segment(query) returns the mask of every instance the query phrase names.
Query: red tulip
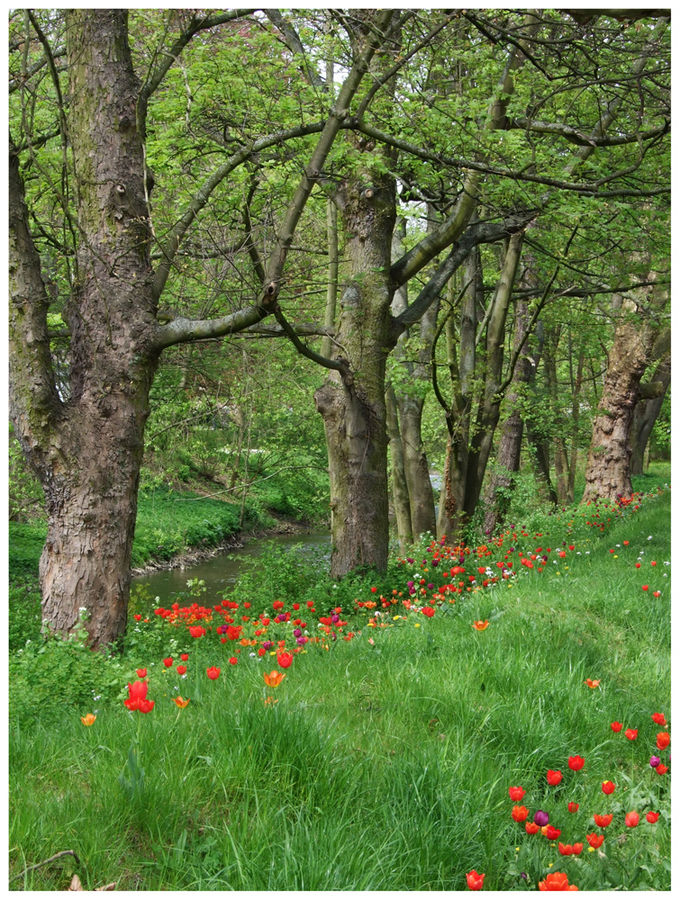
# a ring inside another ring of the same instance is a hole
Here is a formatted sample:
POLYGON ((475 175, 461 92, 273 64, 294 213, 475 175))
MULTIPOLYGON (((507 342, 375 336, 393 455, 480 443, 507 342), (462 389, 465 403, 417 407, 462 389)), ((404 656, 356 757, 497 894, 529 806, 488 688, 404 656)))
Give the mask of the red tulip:
POLYGON ((187 653, 183 653, 182 655, 181 653, 180 659, 184 662, 188 661, 189 658, 189 654, 187 653))
POLYGON ((531 835, 536 834, 539 830, 539 825, 533 822, 526 822, 525 826, 525 830, 527 834, 531 835))
POLYGON ((546 777, 549 785, 553 786, 558 785, 561 781, 563 777, 561 771, 557 770, 548 770, 546 777))
POLYGON ((664 774, 668 771, 668 767, 662 763, 661 763, 655 768, 655 772, 660 775, 664 774))
POLYGON ((290 652, 284 651, 279 651, 277 654, 277 659, 278 665, 282 668, 289 668, 293 661, 293 656, 290 652))
POLYGON ((628 728, 624 733, 627 738, 632 741, 637 739, 638 733, 637 729, 628 728))
POLYGON ((578 771, 582 769, 584 765, 585 761, 583 757, 577 755, 575 756, 570 756, 568 760, 568 767, 574 771, 578 771))
POLYGON ((666 731, 662 731, 657 734, 656 739, 656 745, 659 750, 664 750, 669 746, 670 742, 670 734, 666 731))
POLYGON ((124 701, 124 705, 131 711, 139 710, 141 712, 146 713, 152 710, 155 701, 147 700, 148 684, 146 681, 136 681, 128 684, 128 690, 129 694, 128 698, 124 701))
POLYGON ((516 802, 520 802, 525 793, 525 790, 520 786, 511 786, 508 792, 511 800, 516 802))
POLYGON ((211 680, 215 680, 219 677, 221 669, 218 667, 213 666, 207 668, 206 673, 211 680))
POLYGON ((483 873, 478 873, 475 869, 466 874, 467 885, 470 890, 482 890, 485 874, 483 873))
POLYGON ((187 670, 186 666, 182 665, 178 665, 176 669, 176 670, 179 675, 183 675, 185 674, 187 670))
POLYGON ((528 809, 524 806, 515 805, 511 813, 512 818, 517 822, 520 823, 526 820, 528 816, 528 809))
POLYGON ((625 822, 626 826, 630 828, 635 827, 639 824, 640 818, 639 814, 635 811, 631 811, 626 814, 625 818, 625 822))
POLYGON ((138 678, 142 679, 147 677, 147 669, 145 668, 140 668, 136 670, 136 673, 138 677, 138 678))
POLYGON ((653 824, 657 821, 659 817, 659 813, 657 812, 650 811, 646 813, 646 818, 648 822, 653 824))
POLYGON ((572 801, 568 803, 568 810, 570 813, 574 813, 578 811, 579 807, 579 804, 575 802, 572 801))
POLYGON ((192 638, 199 638, 205 635, 206 631, 204 627, 199 625, 199 626, 189 626, 189 632, 192 638))
POLYGON ((620 732, 621 731, 623 726, 621 722, 616 721, 611 723, 611 729, 616 733, 620 732))
POLYGON ((592 848, 596 849, 600 847, 604 840, 604 835, 593 833, 591 833, 586 836, 586 839, 592 848))
POLYGON ((426 606, 421 609, 422 614, 428 617, 433 617, 435 613, 435 609, 429 606, 426 606))
POLYGON ((553 873, 549 873, 544 880, 538 883, 539 890, 544 891, 553 891, 578 890, 578 886, 569 884, 567 874, 559 872, 555 872, 553 873))
POLYGON ((545 836, 548 840, 555 840, 559 837, 561 833, 561 829, 555 827, 549 824, 542 829, 545 836))
POLYGON ((596 825, 601 828, 604 828, 611 824, 613 818, 613 814, 594 814, 593 818, 596 825))
POLYGON ((173 663, 173 661, 172 657, 168 657, 168 658, 163 659, 163 663, 166 668, 168 668, 172 667, 173 663))
POLYGON ((613 793, 615 789, 615 784, 611 781, 606 781, 602 783, 602 790, 607 796, 613 793))

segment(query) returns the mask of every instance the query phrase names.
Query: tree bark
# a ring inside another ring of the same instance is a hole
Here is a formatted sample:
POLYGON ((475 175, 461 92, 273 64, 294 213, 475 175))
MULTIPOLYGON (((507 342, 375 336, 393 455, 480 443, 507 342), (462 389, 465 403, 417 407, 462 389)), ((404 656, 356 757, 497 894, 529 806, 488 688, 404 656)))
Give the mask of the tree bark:
POLYGON ((631 431, 634 409, 640 397, 640 383, 647 366, 658 329, 649 313, 654 307, 661 308, 667 299, 661 290, 652 287, 650 308, 637 307, 630 301, 624 302, 624 316, 617 327, 609 354, 603 390, 594 424, 585 477, 585 488, 582 502, 604 499, 614 502, 632 494, 631 469, 631 431))
MULTIPOLYGON (((81 607, 88 611, 86 627, 92 647, 100 647, 117 640, 124 631, 129 590, 130 557, 149 391, 158 357, 152 347, 155 319, 142 146, 135 124, 139 85, 132 71, 124 11, 73 10, 66 14, 71 97, 77 97, 68 110, 68 126, 79 193, 78 224, 81 240, 78 248, 76 279, 65 315, 71 334, 70 400, 63 404, 49 386, 52 381, 44 328, 46 305, 40 294, 40 262, 30 239, 18 170, 13 173, 14 215, 11 228, 15 236, 23 235, 24 246, 13 243, 18 256, 31 265, 33 285, 25 284, 23 307, 40 320, 33 378, 40 381, 27 389, 21 370, 20 352, 13 340, 12 415, 28 457, 43 484, 48 516, 48 533, 40 564, 44 626, 58 633, 70 633, 77 625, 81 607)), ((29 319, 13 321, 13 330, 19 341, 28 339, 29 319)), ((15 291, 14 308, 22 290, 15 291)))
POLYGON ((371 173, 369 161, 362 177, 351 178, 342 185, 338 197, 347 240, 345 254, 349 259, 349 279, 342 293, 340 319, 336 337, 337 345, 343 348, 344 372, 332 371, 325 383, 315 394, 316 406, 324 421, 329 460, 332 540, 331 575, 339 578, 356 568, 369 567, 384 571, 387 565, 388 538, 387 442, 385 398, 385 359, 395 343, 390 329, 392 292, 389 276, 391 257, 391 240, 396 214, 396 187, 392 175, 371 173))

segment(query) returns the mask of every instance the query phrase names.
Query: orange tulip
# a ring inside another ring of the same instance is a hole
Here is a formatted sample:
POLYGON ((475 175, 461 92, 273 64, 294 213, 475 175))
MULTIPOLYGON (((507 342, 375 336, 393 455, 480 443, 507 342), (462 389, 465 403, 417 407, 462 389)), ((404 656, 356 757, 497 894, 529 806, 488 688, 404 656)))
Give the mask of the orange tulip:
POLYGON ((600 680, 594 680, 587 678, 585 682, 589 688, 593 689, 598 687, 600 683, 600 680))
POLYGON ((190 701, 188 698, 184 700, 181 696, 175 697, 177 698, 172 698, 174 703, 181 709, 186 708, 190 701))
POLYGON ((273 670, 269 673, 264 673, 263 676, 266 685, 275 688, 279 686, 282 680, 286 677, 285 674, 280 672, 276 670, 273 670))
POLYGON ((82 716, 81 719, 82 724, 88 727, 92 726, 97 716, 91 713, 87 713, 83 718, 82 716))
POLYGON ((473 622, 473 626, 476 630, 481 631, 485 630, 489 625, 488 619, 483 621, 477 621, 473 622))

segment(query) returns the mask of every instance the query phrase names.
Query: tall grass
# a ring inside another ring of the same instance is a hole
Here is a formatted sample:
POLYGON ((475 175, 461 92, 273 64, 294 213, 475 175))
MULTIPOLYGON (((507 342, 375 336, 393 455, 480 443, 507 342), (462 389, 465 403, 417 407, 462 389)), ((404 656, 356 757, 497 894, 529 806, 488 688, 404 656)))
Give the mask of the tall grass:
MULTIPOLYGON (((143 654, 141 643, 115 670, 122 693, 136 666, 148 666, 149 695, 157 702, 151 714, 129 713, 118 699, 78 710, 63 708, 58 723, 31 707, 30 690, 15 690, 10 728, 10 877, 66 848, 76 851, 80 865, 68 857, 22 874, 11 887, 35 890, 64 889, 75 870, 87 888, 115 881, 119 890, 461 890, 470 869, 486 873, 485 888, 508 890, 535 887, 548 871, 565 871, 581 889, 669 889, 669 776, 657 776, 648 763, 657 730, 650 713, 670 710, 670 621, 668 493, 613 524, 605 535, 590 534, 564 559, 483 592, 464 595, 430 619, 393 607, 382 629, 352 622, 357 637, 328 646, 306 644, 277 689, 266 689, 262 674, 277 665, 275 656, 251 657, 245 648, 233 667, 227 661, 234 648, 204 638, 191 642, 186 678, 143 654), (600 851, 565 858, 541 834, 529 837, 510 817, 509 785, 523 785, 529 810, 547 809, 569 843, 596 831, 591 814, 611 810, 617 816, 600 851), (659 822, 627 829, 622 814, 632 809, 661 811, 659 822), (610 730, 614 719, 639 730, 636 742, 610 730), (570 772, 566 758, 578 753, 587 759, 583 772, 570 772), (545 772, 561 768, 565 782, 557 788, 547 786, 545 772), (605 798, 599 785, 608 778, 618 784, 615 794, 605 798), (204 670, 215 663, 223 669, 217 681, 208 681, 204 670), (97 708, 97 720, 87 729, 78 716, 97 708), (181 711, 171 701, 179 692, 191 702, 181 711), (578 813, 566 813, 567 799, 580 803, 578 813), (486 619, 490 627, 476 632, 471 622, 486 619), (587 677, 601 682, 594 690, 585 685, 587 677)), ((176 628, 156 622, 177 640, 176 628)), ((261 563, 263 577, 277 577, 261 563)))

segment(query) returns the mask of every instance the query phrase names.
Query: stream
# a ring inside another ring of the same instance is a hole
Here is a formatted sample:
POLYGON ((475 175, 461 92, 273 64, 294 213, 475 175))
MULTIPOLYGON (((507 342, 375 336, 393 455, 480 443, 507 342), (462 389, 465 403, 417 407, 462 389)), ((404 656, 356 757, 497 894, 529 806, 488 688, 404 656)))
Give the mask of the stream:
POLYGON ((246 562, 263 554, 269 547, 286 548, 289 552, 319 555, 330 558, 330 533, 326 530, 305 533, 276 535, 252 540, 242 547, 228 550, 221 554, 180 567, 154 571, 133 577, 131 584, 133 590, 131 608, 132 612, 148 612, 147 603, 134 598, 138 588, 144 589, 144 596, 151 596, 153 606, 169 606, 176 598, 177 593, 187 594, 187 581, 191 579, 203 579, 206 587, 205 597, 210 598, 229 590, 237 581, 246 562))

